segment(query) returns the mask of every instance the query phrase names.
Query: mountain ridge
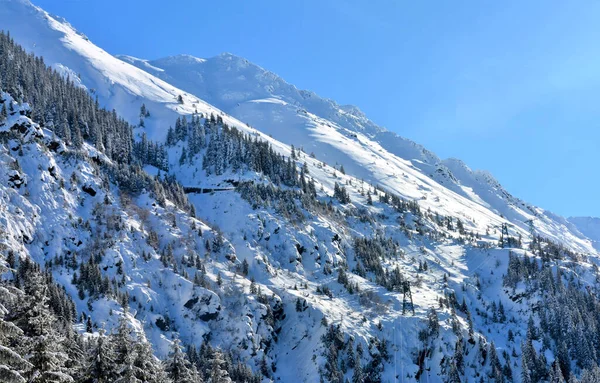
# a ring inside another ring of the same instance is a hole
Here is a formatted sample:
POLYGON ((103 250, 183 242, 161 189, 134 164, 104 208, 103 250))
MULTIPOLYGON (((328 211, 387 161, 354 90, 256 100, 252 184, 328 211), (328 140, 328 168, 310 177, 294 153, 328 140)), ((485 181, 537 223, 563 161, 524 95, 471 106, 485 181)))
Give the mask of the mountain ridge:
MULTIPOLYGON (((163 64, 175 65, 183 63, 200 65, 223 59, 237 63, 236 67, 243 66, 251 67, 262 73, 266 77, 271 77, 277 82, 281 82, 294 89, 301 94, 305 94, 330 102, 338 108, 351 115, 358 118, 368 120, 372 125, 377 126, 378 130, 375 134, 382 134, 386 136, 392 135, 396 138, 409 142, 416 150, 423 151, 425 156, 429 156, 432 161, 443 164, 456 161, 462 163, 461 167, 466 167, 469 172, 477 173, 483 175, 490 179, 490 182, 500 185, 493 175, 485 170, 477 169, 473 170, 465 164, 462 160, 455 158, 442 159, 438 157, 432 152, 426 149, 423 145, 401 136, 396 133, 378 125, 367 117, 367 115, 357 106, 352 104, 340 105, 334 99, 321 97, 313 91, 301 89, 290 83, 275 73, 259 65, 253 63, 247 59, 229 52, 224 52, 220 54, 209 58, 200 58, 192 55, 186 54, 173 55, 151 60, 136 58, 131 56, 121 55, 117 55, 116 57, 129 62, 144 62, 163 72, 166 71, 159 67, 163 64)), ((264 94, 266 95, 274 96, 271 94, 264 94)))

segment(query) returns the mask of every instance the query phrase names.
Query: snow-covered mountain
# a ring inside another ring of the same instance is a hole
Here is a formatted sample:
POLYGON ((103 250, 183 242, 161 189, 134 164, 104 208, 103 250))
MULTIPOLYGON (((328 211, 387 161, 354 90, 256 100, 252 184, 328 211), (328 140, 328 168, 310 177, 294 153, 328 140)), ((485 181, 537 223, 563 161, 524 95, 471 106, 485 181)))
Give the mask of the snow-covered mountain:
MULTIPOLYGON (((151 61, 147 61, 121 56, 136 67, 114 57, 95 45, 65 21, 31 5, 27 0, 1 0, 0 19, 4 27, 25 49, 43 57, 46 63, 88 89, 108 109, 114 109, 131 123, 138 124, 142 103, 150 112, 150 117, 144 119, 144 131, 150 139, 164 140, 168 129, 177 115, 189 115, 195 112, 222 115, 226 123, 244 129, 247 123, 261 132, 285 144, 303 148, 306 153, 318 153, 317 159, 335 166, 343 165, 348 174, 393 191, 406 198, 427 199, 443 211, 469 216, 460 205, 468 204, 470 209, 491 211, 493 217, 504 216, 523 229, 528 230, 527 221, 532 219, 547 223, 538 225, 543 233, 559 240, 568 229, 564 220, 512 197, 490 174, 472 171, 463 163, 450 160, 442 161, 421 146, 378 127, 355 107, 343 107, 330 100, 323 99, 311 92, 299 90, 274 74, 231 54, 223 54, 211 59, 200 59, 185 55, 151 61), (449 192, 456 204, 441 203, 449 192), (181 94, 183 103, 176 101, 181 94), (219 109, 230 113, 225 115, 219 109)), ((500 221, 494 218, 489 222, 498 225, 500 221)), ((589 241, 582 249, 590 251, 589 241)))
POLYGON ((87 89, 93 97, 97 97, 100 103, 109 110, 114 109, 124 118, 134 124, 138 123, 140 107, 145 104, 152 113, 152 117, 145 121, 148 130, 156 134, 151 138, 164 139, 168 125, 172 124, 177 115, 194 113, 196 110, 204 113, 219 113, 216 109, 196 97, 177 88, 143 71, 116 58, 94 44, 83 34, 75 29, 65 20, 57 16, 52 16, 40 8, 33 5, 27 0, 0 0, 0 17, 2 30, 10 32, 12 38, 28 51, 42 57, 46 63, 75 83, 87 89), (178 101, 180 95, 182 100, 178 101))
MULTIPOLYGON (((484 171, 474 171, 461 161, 453 159, 442 160, 421 146, 384 129, 371 121, 356 106, 340 106, 332 100, 322 98, 312 92, 298 89, 275 74, 230 53, 225 53, 212 58, 202 59, 187 55, 182 55, 153 60, 145 60, 127 56, 118 56, 123 60, 191 93, 282 142, 303 148, 307 153, 318 153, 317 158, 335 165, 343 165, 346 172, 371 183, 381 185, 409 198, 432 198, 436 200, 441 196, 427 193, 441 186, 481 206, 527 230, 531 220, 546 223, 538 225, 544 234, 557 239, 569 231, 569 223, 564 219, 542 209, 530 205, 507 192, 493 176, 484 171), (405 184, 409 173, 418 170, 419 177, 425 175, 433 180, 419 179, 425 184, 414 190, 408 191, 397 183, 405 184)), ((575 232, 570 238, 578 236, 575 232)))
MULTIPOLYGON (((71 138, 66 138, 64 123, 38 112, 39 95, 10 77, 0 100, 8 115, 0 124, 0 246, 0 259, 8 258, 8 250, 45 266, 73 299, 78 312, 90 315, 97 326, 116 327, 119 313, 125 313, 136 329, 144 332, 162 358, 174 336, 195 347, 207 343, 220 347, 266 380, 297 381, 463 381, 540 381, 572 371, 580 377, 593 370, 596 306, 582 304, 594 300, 597 292, 598 238, 592 221, 567 220, 513 197, 487 172, 470 170, 460 159, 439 160, 433 153, 374 124, 354 106, 344 106, 297 89, 272 73, 228 53, 207 60, 184 55, 151 61, 126 56, 112 57, 62 20, 22 0, 0 0, 0 25, 29 52, 43 57, 46 63, 135 126, 136 144, 120 159, 114 148, 116 132, 92 126, 94 113, 83 107, 79 125, 66 122, 71 138), (89 291, 77 270, 87 261, 110 281, 108 292, 89 291), (172 177, 187 188, 190 207, 172 177), (91 140, 97 129, 104 139, 91 140), (77 133, 85 142, 77 145, 77 133)), ((0 50, 7 64, 13 53, 0 50)))

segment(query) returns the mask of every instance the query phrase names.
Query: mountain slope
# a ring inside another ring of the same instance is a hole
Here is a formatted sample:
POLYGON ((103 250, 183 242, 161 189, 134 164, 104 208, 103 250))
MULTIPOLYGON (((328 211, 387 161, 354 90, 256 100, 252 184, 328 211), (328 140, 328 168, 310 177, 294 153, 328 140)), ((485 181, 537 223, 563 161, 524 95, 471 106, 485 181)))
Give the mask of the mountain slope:
MULTIPOLYGON (((467 204, 469 209, 491 211, 493 215, 505 217, 513 224, 529 233, 532 219, 539 233, 559 241, 566 237, 570 243, 583 243, 579 250, 595 253, 589 241, 577 231, 571 231, 569 223, 564 219, 518 199, 506 191, 489 173, 471 170, 463 162, 451 159, 443 161, 421 146, 379 127, 367 118, 358 108, 351 106, 340 106, 331 100, 323 99, 311 92, 299 90, 276 75, 235 55, 226 53, 209 59, 202 59, 187 55, 181 55, 150 61, 127 56, 118 56, 123 60, 190 92, 274 138, 282 142, 300 147, 307 153, 317 153, 317 158, 335 166, 343 165, 346 172, 373 184, 380 185, 405 197, 438 201, 458 200, 452 213, 468 217, 473 217, 456 206, 467 204), (417 188, 409 188, 412 182, 417 188)), ((435 208, 449 208, 449 203, 434 204, 435 208)), ((499 226, 498 221, 491 220, 488 225, 499 226)))
MULTIPOLYGON (((528 232, 528 220, 537 219, 540 232, 557 240, 563 232, 569 233, 571 242, 582 243, 582 251, 591 251, 590 243, 577 232, 571 234, 564 220, 512 197, 491 176, 479 177, 464 165, 452 167, 418 145, 376 126, 354 107, 341 107, 331 100, 322 99, 313 93, 298 90, 275 75, 236 56, 225 54, 206 60, 183 55, 149 62, 128 57, 123 58, 172 82, 194 91, 194 96, 114 57, 97 47, 63 20, 55 18, 24 0, 1 0, 0 19, 13 38, 27 50, 43 56, 46 63, 88 89, 105 107, 112 108, 134 125, 140 121, 140 105, 145 104, 150 113, 137 133, 145 132, 150 139, 163 140, 176 115, 198 113, 222 115, 226 123, 255 133, 237 119, 224 115, 216 108, 198 98, 211 102, 258 128, 263 136, 269 135, 282 142, 304 148, 307 153, 319 153, 318 159, 337 166, 344 165, 346 172, 373 184, 378 184, 407 198, 426 198, 445 201, 444 195, 451 191, 450 200, 457 200, 457 204, 426 203, 449 212, 469 216, 459 205, 474 206, 459 197, 468 199, 497 215, 504 215, 514 224, 528 232), (182 95, 183 105, 177 102, 178 95, 182 95)), ((498 225, 498 220, 494 219, 486 224, 498 225)))
MULTIPOLYGON (((100 83, 108 93, 103 103, 110 105, 113 91, 136 105, 118 104, 137 123, 142 102, 152 113, 136 131, 155 139, 171 136, 162 148, 169 156, 156 167, 156 144, 142 138, 131 144, 131 155, 106 157, 107 142, 124 139, 107 133, 105 145, 56 139, 65 136, 62 125, 53 120, 51 104, 43 121, 32 121, 29 102, 35 90, 29 76, 9 76, 5 79, 17 97, 4 92, 0 98, 8 117, 0 121, 0 263, 8 263, 10 252, 44 266, 73 298, 78 314, 87 313, 97 326, 88 332, 97 337, 103 322, 112 329, 119 314, 129 312, 132 325, 145 332, 161 358, 175 337, 189 345, 221 347, 232 361, 211 361, 211 365, 231 371, 233 361, 242 361, 265 381, 444 381, 552 381, 552 376, 597 374, 595 346, 600 322, 598 259, 592 241, 564 219, 527 205, 506 192, 487 172, 473 172, 458 160, 443 161, 407 140, 403 156, 394 155, 387 142, 379 143, 372 135, 389 134, 372 127, 350 129, 317 114, 319 108, 289 116, 291 102, 271 97, 241 103, 256 117, 255 104, 265 108, 266 123, 250 127, 198 100, 199 114, 188 108, 195 98, 186 94, 183 105, 168 99, 182 91, 127 64, 113 67, 114 58, 79 36, 68 25, 21 1, 0 0, 0 21, 13 25, 23 42, 40 41, 49 51, 52 67, 85 69, 80 82, 89 91, 100 83), (304 151, 289 145, 305 141, 304 151), (157 89, 172 89, 156 99, 157 89), (187 188, 187 199, 175 178, 187 188), (280 111, 281 121, 269 116, 280 111)), ((0 47, 0 67, 19 74, 25 66, 11 65, 15 52, 0 47)), ((68 123, 73 136, 84 136, 88 126, 68 123)), ((355 109, 343 108, 355 123, 363 117, 355 109)), ((209 91, 226 94, 225 85, 212 84, 209 91)), ((95 114, 80 109, 80 120, 95 114)), ((74 328, 87 332, 81 319, 74 328)), ((186 57, 188 61, 202 64, 204 60, 186 57)), ((147 69, 157 68, 154 63, 144 63, 147 69)))
POLYGON ((10 32, 12 38, 28 51, 43 57, 44 61, 60 73, 74 82, 88 89, 93 96, 98 98, 100 104, 108 109, 114 109, 124 118, 134 125, 140 121, 140 108, 144 103, 151 114, 151 118, 147 118, 145 123, 149 137, 163 141, 166 136, 166 129, 179 114, 191 114, 196 111, 207 114, 220 112, 195 97, 143 71, 116 58, 95 45, 84 35, 76 30, 63 19, 49 14, 40 8, 33 5, 27 0, 0 0, 0 23, 3 30, 10 32), (177 102, 180 95, 183 102, 177 102))
MULTIPOLYGON (((321 99, 313 93, 298 90, 275 75, 236 56, 224 54, 208 60, 199 59, 189 56, 179 56, 148 62, 127 57, 144 71, 119 60, 97 47, 63 20, 55 18, 24 0, 1 0, 0 17, 2 24, 25 49, 43 56, 46 63, 78 82, 99 98, 101 105, 112 108, 134 125, 140 121, 140 107, 144 103, 151 116, 143 118, 145 126, 136 130, 140 135, 143 131, 151 139, 162 141, 177 115, 199 113, 221 115, 227 123, 253 133, 240 120, 256 126, 263 137, 269 135, 282 142, 304 148, 307 153, 319 153, 318 159, 333 165, 344 165, 346 172, 371 183, 381 185, 407 198, 434 199, 426 204, 454 215, 471 216, 461 206, 468 205, 467 209, 482 210, 460 197, 468 199, 492 212, 492 216, 502 215, 527 232, 529 228, 528 220, 539 220, 540 233, 561 241, 561 232, 569 232, 569 241, 581 243, 581 251, 593 251, 588 241, 577 232, 571 234, 565 225, 565 221, 513 198, 491 177, 478 178, 465 166, 459 179, 434 155, 413 142, 401 138, 376 126, 354 107, 341 107, 331 100, 321 99), (197 93, 187 93, 149 74, 146 70, 197 93), (221 106, 239 119, 221 113, 221 106), (457 200, 456 204, 436 203, 447 200, 457 200), (182 95, 183 105, 177 102, 178 95, 182 95), (215 108, 202 100, 216 103, 215 108)), ((499 219, 495 218, 479 227, 498 226, 499 219)))
MULTIPOLYGON (((50 120, 52 114, 47 110, 45 123, 54 130, 43 128, 32 120, 32 107, 2 91, 0 99, 0 222, 1 316, 22 326, 19 310, 6 310, 6 280, 19 287, 28 262, 35 262, 59 284, 74 303, 73 311, 69 308, 68 324, 91 340, 93 349, 93 339, 117 328, 121 319, 125 319, 138 338, 150 339, 157 355, 164 359, 176 338, 188 345, 200 347, 206 337, 212 337, 212 345, 224 350, 236 350, 235 355, 227 354, 230 358, 258 369, 259 362, 268 360, 266 345, 273 342, 275 319, 256 321, 250 318, 277 318, 280 301, 274 296, 258 300, 252 297, 239 301, 251 280, 237 274, 232 282, 232 267, 242 266, 235 256, 235 249, 217 232, 193 216, 193 209, 180 188, 173 180, 147 176, 125 155, 113 161, 97 148, 85 142, 78 147, 57 137, 60 132, 50 120)), ((0 35, 0 70, 13 79, 0 84, 10 89, 29 89, 23 97, 32 98, 30 84, 23 82, 16 86, 13 75, 20 67, 34 73, 33 61, 28 61, 0 35), (15 63, 7 71, 6 62, 15 63)), ((51 87, 62 87, 62 92, 69 86, 39 71, 37 80, 51 87)), ((89 369, 93 359, 73 361, 69 376, 78 376, 78 369, 89 369)), ((109 130, 111 114, 95 110, 98 122, 109 130)), ((48 110, 73 109, 74 103, 59 106, 60 100, 48 110)), ((19 352, 28 346, 10 342, 19 352)), ((74 353, 87 351, 88 344, 82 344, 74 353)), ((6 327, 2 327, 2 353, 4 349, 6 327)), ((3 355, 1 380, 5 381, 3 355)), ((73 382, 63 375, 59 382, 73 382)), ((25 291, 32 291, 27 282, 25 291)))

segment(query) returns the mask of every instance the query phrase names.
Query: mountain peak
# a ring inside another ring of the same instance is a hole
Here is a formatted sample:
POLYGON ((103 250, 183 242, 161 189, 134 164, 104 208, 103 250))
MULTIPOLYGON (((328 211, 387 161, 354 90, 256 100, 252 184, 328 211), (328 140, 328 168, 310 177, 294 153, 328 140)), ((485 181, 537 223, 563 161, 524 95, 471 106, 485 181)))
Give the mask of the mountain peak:
POLYGON ((240 63, 246 65, 251 65, 259 67, 253 64, 252 64, 246 59, 228 52, 225 52, 218 55, 208 59, 202 58, 197 57, 189 54, 179 54, 165 57, 154 60, 151 60, 154 64, 159 65, 192 65, 203 64, 209 61, 222 61, 240 63))
POLYGON ((169 56, 151 61, 156 65, 160 66, 161 65, 197 65, 206 62, 206 59, 199 58, 195 56, 187 54, 177 54, 179 55, 169 56))
POLYGON ((365 113, 358 107, 354 105, 341 105, 340 108, 343 111, 349 114, 358 118, 362 118, 366 119, 367 117, 365 113))
POLYGON ((236 55, 229 52, 224 52, 208 60, 210 61, 222 63, 226 63, 230 69, 232 68, 236 68, 239 70, 249 68, 261 72, 266 72, 266 70, 259 66, 251 62, 247 59, 236 55))
POLYGON ((221 58, 236 59, 245 59, 241 57, 230 52, 223 52, 216 56, 221 58))
POLYGON ((199 58, 195 56, 187 54, 178 54, 180 55, 173 56, 173 58, 184 61, 194 62, 197 63, 202 63, 206 61, 205 59, 199 58))

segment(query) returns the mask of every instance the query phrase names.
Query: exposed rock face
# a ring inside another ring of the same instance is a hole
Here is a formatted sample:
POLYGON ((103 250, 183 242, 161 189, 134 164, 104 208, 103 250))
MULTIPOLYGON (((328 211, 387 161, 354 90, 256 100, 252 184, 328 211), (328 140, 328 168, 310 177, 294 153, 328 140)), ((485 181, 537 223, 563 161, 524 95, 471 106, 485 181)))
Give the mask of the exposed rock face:
POLYGON ((11 187, 19 189, 20 187, 26 183, 25 179, 17 170, 13 170, 9 172, 9 176, 8 180, 11 187))
POLYGON ((91 196, 95 196, 97 193, 95 189, 87 185, 83 185, 82 188, 82 190, 91 196))
POLYGON ((195 294, 195 296, 187 301, 184 305, 185 308, 193 312, 197 318, 206 321, 214 320, 218 317, 221 310, 220 299, 214 292, 204 289, 199 289, 199 293, 195 294))

